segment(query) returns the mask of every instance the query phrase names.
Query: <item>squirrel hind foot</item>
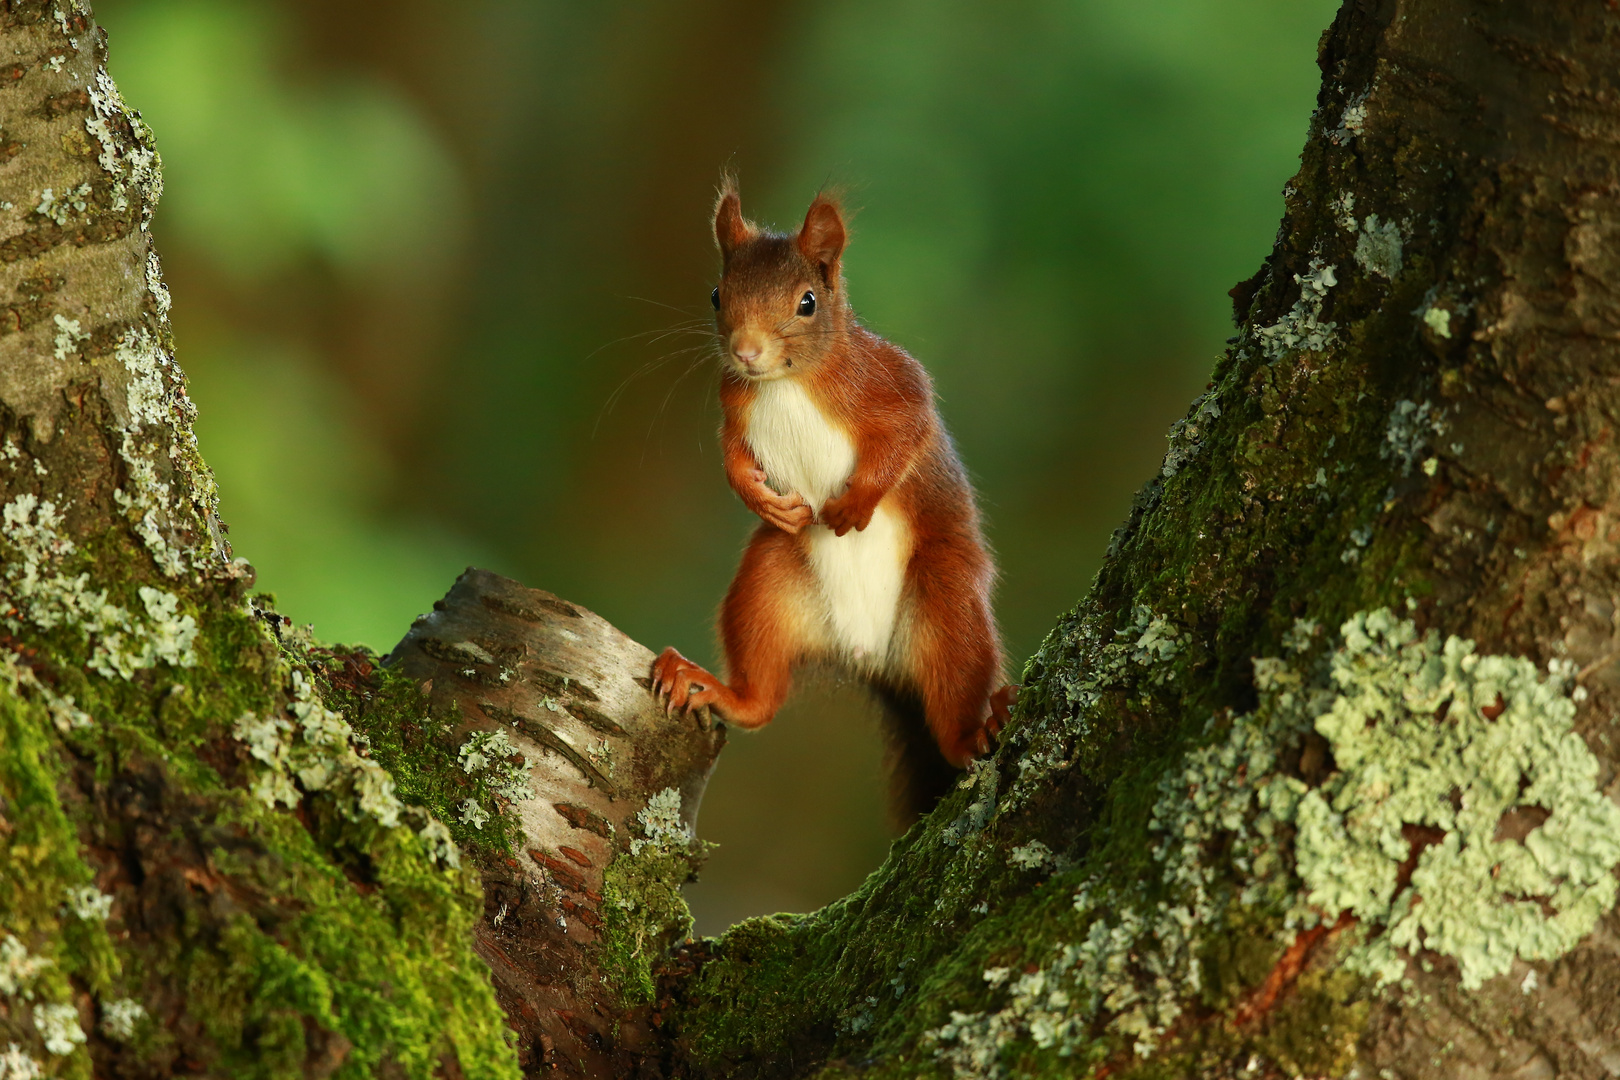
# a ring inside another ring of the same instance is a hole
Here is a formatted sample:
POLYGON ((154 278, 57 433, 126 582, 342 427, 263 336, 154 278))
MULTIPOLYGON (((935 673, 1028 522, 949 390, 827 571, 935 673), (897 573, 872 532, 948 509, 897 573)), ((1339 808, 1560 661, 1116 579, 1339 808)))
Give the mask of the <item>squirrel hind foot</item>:
POLYGON ((689 712, 712 704, 716 691, 722 684, 714 676, 670 647, 657 657, 652 665, 651 690, 655 700, 661 704, 666 714, 676 711, 689 712))
POLYGON ((1016 702, 1020 688, 1017 684, 1004 684, 989 697, 989 714, 984 725, 990 737, 997 737, 1010 720, 1011 709, 1016 702))

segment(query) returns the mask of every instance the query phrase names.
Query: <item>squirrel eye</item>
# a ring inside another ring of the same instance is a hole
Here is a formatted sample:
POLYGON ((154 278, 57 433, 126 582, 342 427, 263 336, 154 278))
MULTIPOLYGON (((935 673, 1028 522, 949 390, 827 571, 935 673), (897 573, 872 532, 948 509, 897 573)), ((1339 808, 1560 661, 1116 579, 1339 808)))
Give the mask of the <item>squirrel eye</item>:
POLYGON ((711 302, 715 310, 719 311, 720 304, 718 287, 716 285, 711 294, 711 302))
POLYGON ((797 312, 798 316, 808 316, 813 315, 816 305, 816 301, 813 291, 806 291, 798 303, 797 312))

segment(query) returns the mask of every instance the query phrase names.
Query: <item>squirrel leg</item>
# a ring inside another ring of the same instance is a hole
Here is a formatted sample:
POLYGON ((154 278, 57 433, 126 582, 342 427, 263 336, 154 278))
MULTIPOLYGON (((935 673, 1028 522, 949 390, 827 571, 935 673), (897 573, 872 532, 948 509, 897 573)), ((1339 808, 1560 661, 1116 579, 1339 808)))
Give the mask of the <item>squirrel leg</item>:
POLYGON ((958 769, 989 750, 991 741, 1004 723, 1013 688, 1002 686, 1002 655, 990 605, 991 568, 982 551, 949 541, 937 541, 918 548, 912 559, 912 603, 909 667, 923 703, 927 723, 945 759, 958 769))
POLYGON ((727 724, 750 729, 769 723, 785 699, 791 684, 792 667, 814 646, 812 604, 817 603, 802 550, 794 537, 772 526, 761 525, 752 538, 721 608, 720 627, 730 679, 724 682, 672 649, 666 649, 653 665, 653 690, 669 709, 692 711, 706 706, 727 724))

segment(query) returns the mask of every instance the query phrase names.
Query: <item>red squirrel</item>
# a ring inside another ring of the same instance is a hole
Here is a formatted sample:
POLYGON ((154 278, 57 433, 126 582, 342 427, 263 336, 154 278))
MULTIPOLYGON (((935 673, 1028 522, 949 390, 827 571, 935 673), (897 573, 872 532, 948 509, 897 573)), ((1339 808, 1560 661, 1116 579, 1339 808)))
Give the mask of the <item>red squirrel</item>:
POLYGON ((725 179, 716 205, 714 229, 724 268, 712 296, 721 351, 722 456, 730 486, 762 523, 754 531, 719 612, 728 683, 668 647, 653 664, 652 689, 668 710, 708 709, 726 723, 753 730, 769 722, 787 698, 795 666, 816 661, 837 663, 868 681, 888 707, 892 796, 897 817, 906 823, 927 811, 971 759, 986 752, 1007 718, 1017 688, 1003 683, 1003 655, 990 601, 996 571, 982 536, 974 493, 935 407, 932 382, 920 362, 859 324, 850 306, 840 266, 848 235, 838 202, 818 195, 794 236, 764 230, 743 218, 735 182, 725 179))

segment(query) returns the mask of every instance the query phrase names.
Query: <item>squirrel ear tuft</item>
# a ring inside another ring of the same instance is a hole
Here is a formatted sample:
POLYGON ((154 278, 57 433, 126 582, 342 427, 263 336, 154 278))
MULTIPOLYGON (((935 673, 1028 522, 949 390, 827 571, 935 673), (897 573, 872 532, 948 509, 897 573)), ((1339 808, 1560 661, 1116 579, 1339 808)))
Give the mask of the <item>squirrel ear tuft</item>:
POLYGON ((723 176, 715 211, 715 234, 718 247, 724 259, 729 260, 734 251, 753 236, 755 230, 741 215, 740 200, 735 180, 731 175, 723 176))
POLYGON ((818 267, 825 283, 831 286, 837 278, 840 257, 847 243, 847 233, 840 208, 835 200, 819 194, 811 204, 797 239, 798 250, 809 261, 818 267))

